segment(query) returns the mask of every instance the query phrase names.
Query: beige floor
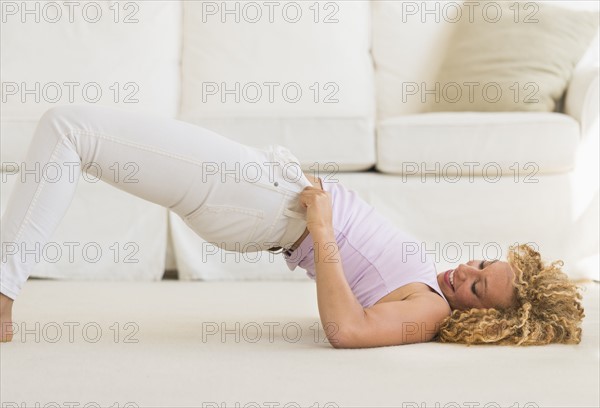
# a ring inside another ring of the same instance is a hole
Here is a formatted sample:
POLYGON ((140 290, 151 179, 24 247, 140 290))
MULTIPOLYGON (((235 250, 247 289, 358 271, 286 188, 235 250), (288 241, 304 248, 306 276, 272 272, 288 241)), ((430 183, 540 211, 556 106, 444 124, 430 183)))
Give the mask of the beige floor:
POLYGON ((424 406, 457 407, 507 406, 514 407, 595 407, 599 406, 598 283, 588 284, 584 296, 587 317, 584 323, 584 339, 578 346, 555 345, 525 348, 428 343, 356 350, 335 350, 328 344, 320 328, 314 282, 193 282, 165 281, 150 283, 126 282, 71 282, 44 280, 30 280, 14 306, 14 318, 20 330, 12 343, 0 346, 0 401, 2 407, 65 406, 107 406, 170 407, 298 407, 420 407, 424 406))

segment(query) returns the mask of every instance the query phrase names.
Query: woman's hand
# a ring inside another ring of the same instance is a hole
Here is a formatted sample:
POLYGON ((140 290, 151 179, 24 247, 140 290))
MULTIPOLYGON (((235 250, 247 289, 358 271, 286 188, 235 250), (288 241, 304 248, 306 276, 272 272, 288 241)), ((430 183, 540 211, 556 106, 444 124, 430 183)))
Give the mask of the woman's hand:
POLYGON ((308 231, 313 235, 318 231, 322 231, 333 230, 332 213, 332 206, 330 193, 314 187, 306 187, 300 194, 300 202, 303 207, 307 209, 307 214, 306 218, 308 231))

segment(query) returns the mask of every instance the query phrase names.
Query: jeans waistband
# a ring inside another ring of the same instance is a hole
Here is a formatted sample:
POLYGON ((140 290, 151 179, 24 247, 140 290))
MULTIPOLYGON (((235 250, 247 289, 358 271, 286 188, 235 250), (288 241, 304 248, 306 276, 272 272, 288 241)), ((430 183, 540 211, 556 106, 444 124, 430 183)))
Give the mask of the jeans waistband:
POLYGON ((276 172, 275 180, 278 184, 277 188, 281 188, 292 193, 287 206, 283 209, 282 216, 286 218, 287 226, 285 232, 280 240, 280 246, 284 249, 289 249, 294 243, 304 232, 306 228, 306 213, 302 212, 302 208, 298 198, 300 193, 306 186, 312 186, 312 183, 306 178, 302 172, 299 160, 286 148, 277 144, 270 144, 267 149, 272 160, 278 162, 282 167, 282 172, 276 172), (296 163, 290 166, 289 163, 296 163))
POLYGON ((277 144, 270 144, 267 149, 270 158, 272 162, 278 162, 281 167, 281 171, 275 171, 275 187, 284 189, 293 193, 300 193, 306 186, 312 186, 312 184, 303 173, 301 167, 299 160, 286 148, 277 144))

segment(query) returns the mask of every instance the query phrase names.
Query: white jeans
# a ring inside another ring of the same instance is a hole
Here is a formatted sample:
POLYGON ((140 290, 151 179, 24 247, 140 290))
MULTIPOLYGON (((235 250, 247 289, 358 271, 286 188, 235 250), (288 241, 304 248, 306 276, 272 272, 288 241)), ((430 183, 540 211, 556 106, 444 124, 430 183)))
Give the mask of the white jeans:
POLYGON ((1 239, 0 292, 13 299, 17 297, 34 266, 36 257, 22 255, 25 251, 46 245, 71 203, 82 171, 136 196, 168 208, 181 217, 190 228, 205 240, 226 250, 242 252, 262 251, 274 247, 290 248, 306 229, 305 210, 301 208, 298 197, 303 188, 312 185, 302 172, 297 159, 284 147, 274 144, 262 149, 246 146, 204 128, 177 120, 101 106, 69 105, 51 108, 40 119, 16 182, 1 220, 0 231, 1 239), (130 169, 116 178, 114 167, 130 169))

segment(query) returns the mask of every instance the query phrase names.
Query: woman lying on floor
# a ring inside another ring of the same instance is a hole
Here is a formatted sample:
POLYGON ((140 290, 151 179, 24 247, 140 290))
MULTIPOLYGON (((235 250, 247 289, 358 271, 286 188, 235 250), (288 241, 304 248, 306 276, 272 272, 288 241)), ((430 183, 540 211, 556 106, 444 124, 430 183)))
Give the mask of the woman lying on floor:
MULTIPOLYGON (((396 228, 354 192, 327 178, 315 178, 301 172, 297 158, 280 145, 270 145, 268 149, 258 149, 241 144, 206 129, 185 122, 107 107, 72 105, 49 109, 39 121, 24 163, 26 169, 43 168, 47 165, 81 164, 78 176, 89 168, 102 175, 100 179, 122 190, 167 208, 179 215, 196 234, 222 249, 241 252, 281 250, 289 268, 302 267, 316 282, 318 306, 321 322, 330 343, 337 348, 377 347, 429 341, 526 345, 581 342, 581 330, 578 326, 584 316, 577 287, 561 270, 562 262, 544 264, 536 251, 526 245, 511 247, 507 261, 474 260, 438 275, 434 265, 417 247, 415 239, 396 228), (111 180, 109 168, 115 163, 136 163, 135 183, 111 180)), ((3 342, 12 340, 12 306, 33 268, 32 257, 21 260, 20 251, 48 241, 66 212, 74 195, 78 178, 66 177, 48 182, 42 177, 28 176, 16 183, 1 221, 0 307, 1 337, 3 342)))

